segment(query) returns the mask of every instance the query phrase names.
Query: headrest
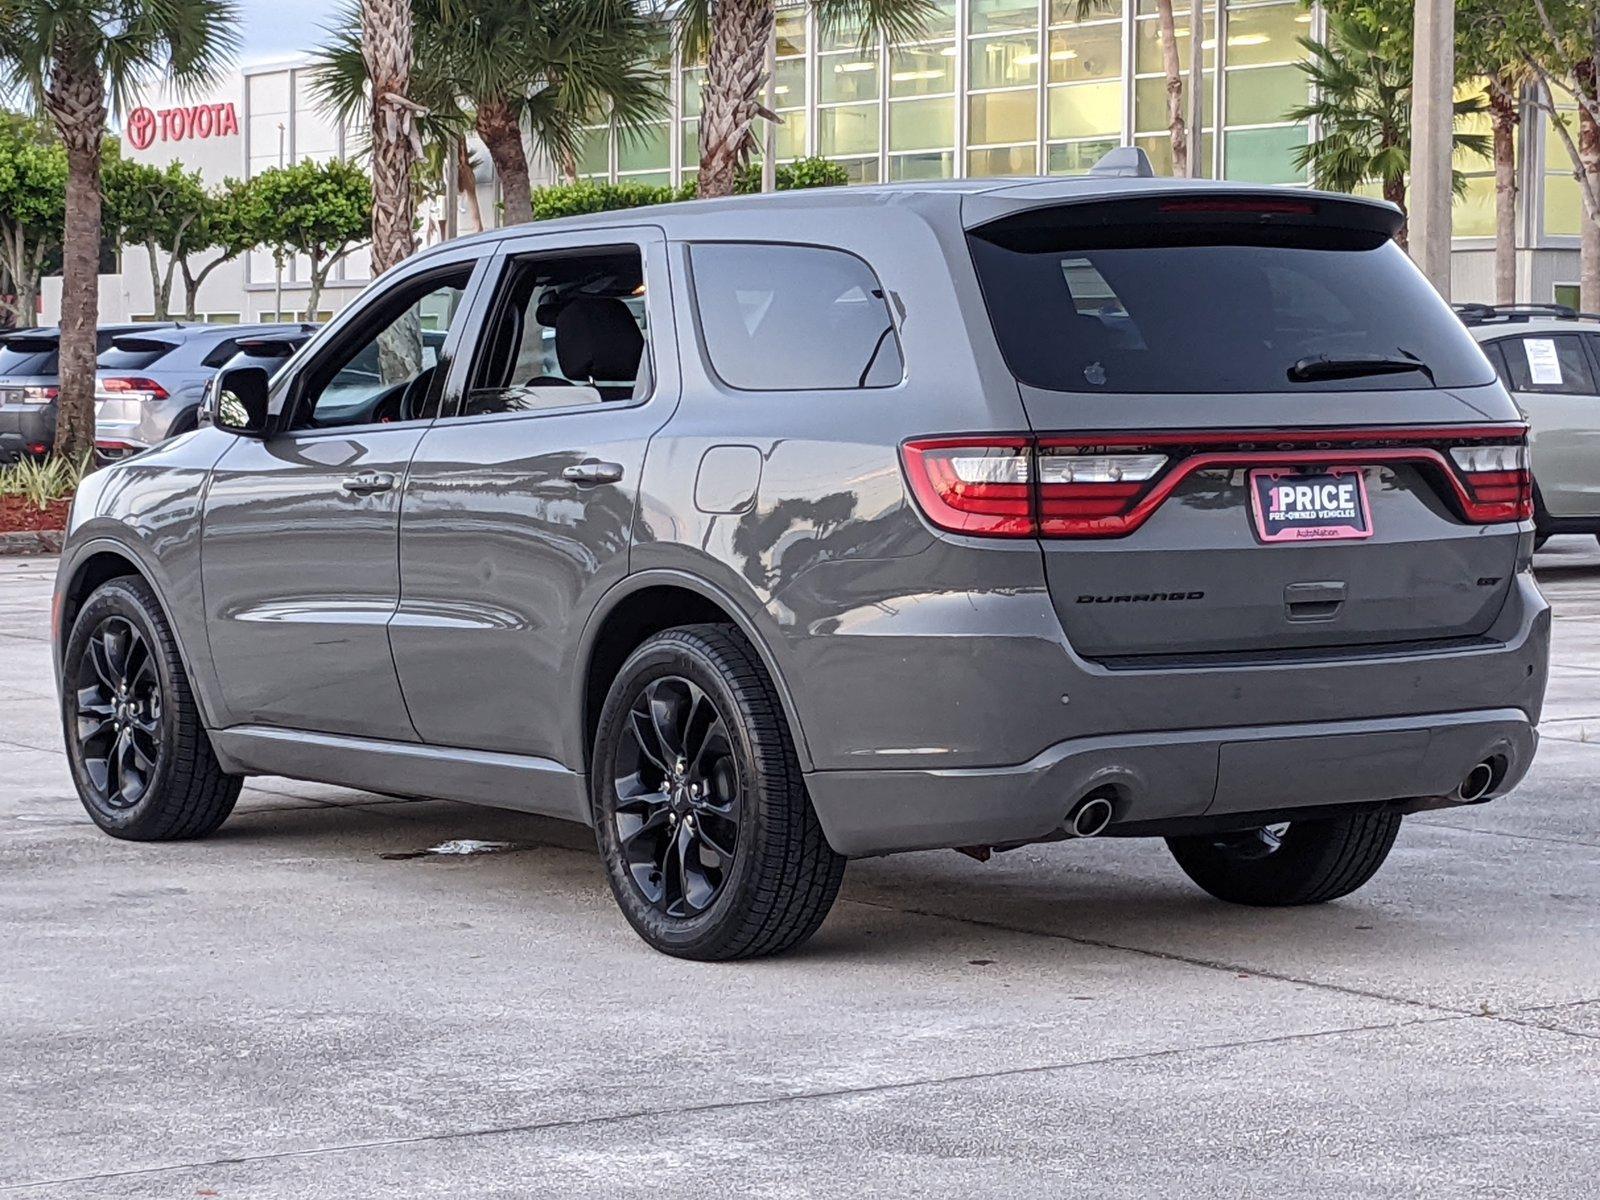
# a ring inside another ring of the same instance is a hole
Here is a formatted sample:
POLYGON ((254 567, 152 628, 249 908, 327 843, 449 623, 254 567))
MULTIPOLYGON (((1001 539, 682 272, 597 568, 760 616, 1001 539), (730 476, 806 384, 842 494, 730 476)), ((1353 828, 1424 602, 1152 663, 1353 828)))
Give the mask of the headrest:
POLYGON ((622 300, 612 297, 580 297, 570 301, 557 316, 555 327, 556 352, 562 372, 572 380, 628 381, 636 378, 644 345, 643 336, 631 312, 622 300))

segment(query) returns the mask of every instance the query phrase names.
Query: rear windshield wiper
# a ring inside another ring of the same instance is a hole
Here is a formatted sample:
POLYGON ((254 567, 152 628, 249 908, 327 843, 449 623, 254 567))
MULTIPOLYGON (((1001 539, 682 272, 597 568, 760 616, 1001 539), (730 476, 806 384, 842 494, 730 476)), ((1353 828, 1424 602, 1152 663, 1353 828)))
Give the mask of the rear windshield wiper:
POLYGON ((1405 350, 1400 350, 1394 355, 1377 354, 1342 356, 1314 355, 1301 358, 1288 369, 1287 376, 1293 382, 1346 379, 1369 376, 1418 372, 1434 383, 1433 371, 1420 359, 1405 350))

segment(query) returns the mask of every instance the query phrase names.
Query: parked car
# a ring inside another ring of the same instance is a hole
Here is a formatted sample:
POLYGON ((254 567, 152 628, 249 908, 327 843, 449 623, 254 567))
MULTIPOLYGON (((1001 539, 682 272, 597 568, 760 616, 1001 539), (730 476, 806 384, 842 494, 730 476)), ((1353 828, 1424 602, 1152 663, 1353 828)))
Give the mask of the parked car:
POLYGON ((1536 526, 1540 542, 1554 534, 1593 534, 1600 539, 1600 315, 1582 314, 1560 305, 1526 305, 1512 306, 1462 305, 1457 308, 1529 423, 1536 526))
POLYGON ((937 848, 989 851, 1095 834, 1165 837, 1182 870, 1212 895, 1251 906, 1321 903, 1360 888, 1386 858, 1405 813, 1502 796, 1529 768, 1546 679, 1550 615, 1534 581, 1525 424, 1471 337, 1394 243, 1398 209, 1351 196, 1149 176, 1147 161, 1125 153, 1087 179, 961 181, 782 193, 602 214, 492 231, 425 250, 375 283, 276 373, 245 365, 218 379, 217 425, 94 475, 79 494, 57 582, 55 646, 71 770, 87 810, 107 833, 138 840, 204 836, 226 819, 246 775, 269 774, 493 805, 591 823, 616 902, 649 945, 686 958, 729 959, 792 948, 820 926, 852 857, 937 848), (377 362, 384 405, 352 411, 342 398, 377 362), (445 335, 435 362, 421 330, 445 335))
MULTIPOLYGON (((56 398, 58 394, 59 328, 49 327, 13 332, 0 338, 0 462, 14 461, 24 456, 43 457, 53 448, 56 423, 56 398)), ((170 323, 156 324, 106 324, 97 330, 97 350, 106 351, 116 336, 135 331, 144 332, 172 327, 170 323)))
POLYGON ((216 394, 215 384, 219 375, 235 368, 253 366, 264 370, 270 379, 314 333, 318 326, 305 324, 275 334, 255 335, 240 338, 233 356, 203 386, 201 399, 197 412, 197 423, 202 426, 214 424, 216 394))
POLYGON ((309 333, 316 326, 296 324, 188 324, 153 330, 142 329, 117 336, 99 357, 96 387, 96 447, 101 456, 109 458, 134 453, 196 427, 201 399, 206 384, 237 352, 242 339, 309 333))

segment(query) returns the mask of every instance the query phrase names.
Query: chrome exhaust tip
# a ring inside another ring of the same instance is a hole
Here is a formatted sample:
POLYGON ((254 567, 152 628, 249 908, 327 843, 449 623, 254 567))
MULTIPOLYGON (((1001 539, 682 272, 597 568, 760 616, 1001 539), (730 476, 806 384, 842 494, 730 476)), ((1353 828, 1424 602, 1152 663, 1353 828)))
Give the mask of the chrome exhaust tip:
POLYGON ((1098 836, 1110 823, 1114 814, 1114 807, 1110 798, 1103 794, 1092 794, 1081 799, 1069 814, 1065 826, 1067 833, 1073 838, 1086 838, 1098 836))
POLYGON ((1482 799, 1490 790, 1495 782, 1496 774, 1495 767, 1491 761, 1485 761, 1475 766, 1458 786, 1455 792, 1455 799, 1468 803, 1482 799))

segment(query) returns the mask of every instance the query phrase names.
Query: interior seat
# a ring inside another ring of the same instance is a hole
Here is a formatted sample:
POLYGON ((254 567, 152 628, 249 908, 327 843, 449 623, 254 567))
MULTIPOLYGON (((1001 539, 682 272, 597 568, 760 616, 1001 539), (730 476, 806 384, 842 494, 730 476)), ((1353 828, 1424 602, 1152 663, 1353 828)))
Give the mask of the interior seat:
POLYGON ((614 386, 597 386, 602 398, 609 401, 631 399, 643 355, 644 338, 632 313, 622 300, 614 297, 577 297, 568 302, 557 315, 554 327, 557 359, 563 373, 573 382, 606 381, 614 386))

